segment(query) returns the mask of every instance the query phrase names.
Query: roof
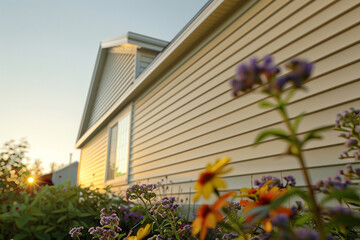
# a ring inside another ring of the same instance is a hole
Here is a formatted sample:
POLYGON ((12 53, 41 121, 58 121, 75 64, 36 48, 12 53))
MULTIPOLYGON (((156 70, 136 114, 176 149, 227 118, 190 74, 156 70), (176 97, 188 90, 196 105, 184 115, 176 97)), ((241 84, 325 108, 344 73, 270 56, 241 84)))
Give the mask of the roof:
POLYGON ((100 78, 95 76, 99 72, 97 68, 104 59, 101 59, 103 48, 113 46, 112 44, 121 43, 123 36, 102 42, 103 45, 100 46, 97 62, 94 70, 94 74, 90 88, 88 97, 76 144, 76 148, 80 148, 103 127, 123 108, 132 101, 135 97, 139 95, 154 81, 182 58, 201 41, 206 41, 206 36, 220 24, 223 20, 229 16, 231 12, 235 11, 249 3, 256 1, 254 0, 235 1, 231 0, 213 0, 208 2, 186 26, 175 37, 155 60, 148 66, 146 70, 139 75, 136 81, 117 101, 96 123, 84 132, 83 131, 87 113, 93 89, 96 83, 100 78))

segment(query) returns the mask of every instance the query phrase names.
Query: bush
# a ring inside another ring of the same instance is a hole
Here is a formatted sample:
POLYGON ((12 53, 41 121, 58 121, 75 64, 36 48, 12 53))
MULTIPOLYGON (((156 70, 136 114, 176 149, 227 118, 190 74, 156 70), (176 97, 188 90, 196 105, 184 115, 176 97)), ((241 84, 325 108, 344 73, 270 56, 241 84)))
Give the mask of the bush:
MULTIPOLYGON (((22 163, 26 153, 27 144, 23 142, 19 144, 13 142, 5 143, 4 151, 0 153, 1 158, 0 167, 1 165, 0 188, 0 239, 64 239, 68 237, 69 229, 73 226, 81 226, 89 227, 95 225, 99 219, 98 214, 102 208, 121 208, 122 216, 122 220, 125 218, 132 228, 133 223, 132 220, 138 220, 137 215, 129 212, 129 205, 118 196, 110 192, 110 188, 102 189, 95 189, 91 187, 85 188, 77 186, 71 186, 70 182, 67 182, 63 185, 35 187, 36 183, 28 183, 27 178, 29 175, 25 167, 22 163)), ((130 228, 122 221, 121 227, 126 230, 130 228)), ((84 234, 85 239, 91 239, 90 234, 84 234)))

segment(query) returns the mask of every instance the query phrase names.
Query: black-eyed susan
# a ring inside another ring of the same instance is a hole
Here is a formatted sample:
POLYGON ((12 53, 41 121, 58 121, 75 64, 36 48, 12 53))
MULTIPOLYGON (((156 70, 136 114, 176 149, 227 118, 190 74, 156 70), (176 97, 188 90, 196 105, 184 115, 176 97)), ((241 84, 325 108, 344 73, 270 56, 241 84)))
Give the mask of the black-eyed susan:
POLYGON ((202 194, 206 200, 210 197, 211 193, 215 191, 215 189, 222 189, 226 188, 226 184, 223 179, 222 180, 219 176, 229 172, 232 170, 230 169, 224 169, 225 166, 230 162, 230 158, 226 157, 222 159, 217 159, 214 165, 210 163, 207 165, 205 171, 201 172, 199 178, 195 184, 195 189, 197 192, 194 197, 194 201, 198 201, 197 200, 202 194))
MULTIPOLYGON (((280 188, 276 186, 269 188, 269 184, 271 184, 272 180, 268 180, 266 183, 255 192, 252 190, 250 194, 248 192, 247 197, 254 201, 244 200, 240 200, 240 204, 242 208, 242 212, 245 213, 249 212, 252 209, 256 207, 267 205, 271 203, 276 199, 286 192, 288 190, 285 188, 280 188)), ((270 211, 267 218, 263 219, 262 223, 265 231, 269 233, 272 229, 272 225, 271 222, 272 218, 279 214, 283 214, 289 216, 293 213, 291 211, 289 208, 281 207, 281 206, 277 208, 270 211)), ((254 215, 249 215, 246 220, 246 222, 252 221, 254 215)))
POLYGON ((215 227, 217 223, 218 222, 222 221, 222 215, 220 211, 218 211, 227 205, 228 205, 228 203, 225 199, 231 196, 235 196, 237 194, 234 192, 230 192, 226 194, 218 198, 218 199, 212 206, 206 205, 202 205, 202 207, 197 210, 197 217, 193 222, 191 226, 192 228, 192 235, 196 235, 200 233, 200 240, 202 240, 206 238, 207 233, 208 229, 210 229, 215 228, 215 227))

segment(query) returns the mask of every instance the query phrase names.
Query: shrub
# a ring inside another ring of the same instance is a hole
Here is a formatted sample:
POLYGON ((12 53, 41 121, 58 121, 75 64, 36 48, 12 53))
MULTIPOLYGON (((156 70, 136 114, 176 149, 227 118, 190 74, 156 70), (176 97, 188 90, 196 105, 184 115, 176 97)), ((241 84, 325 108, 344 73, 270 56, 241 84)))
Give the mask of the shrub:
MULTIPOLYGON (((71 186, 70 181, 62 185, 38 187, 33 187, 37 182, 31 184, 27 182, 28 173, 25 166, 22 162, 25 156, 27 145, 24 141, 18 144, 10 142, 5 144, 3 151, 0 154, 0 166, 1 170, 0 181, 0 239, 62 239, 66 238, 69 230, 73 226, 81 226, 89 227, 97 223, 99 218, 98 214, 101 209, 112 207, 121 208, 122 216, 122 221, 126 217, 126 222, 132 227, 133 221, 138 219, 136 214, 129 212, 129 205, 118 196, 110 192, 110 188, 102 189, 95 189, 91 187, 85 188, 77 186, 71 186)), ((123 221, 121 227, 126 230, 130 227, 123 221)), ((91 239, 91 234, 84 234, 85 239, 91 239)))

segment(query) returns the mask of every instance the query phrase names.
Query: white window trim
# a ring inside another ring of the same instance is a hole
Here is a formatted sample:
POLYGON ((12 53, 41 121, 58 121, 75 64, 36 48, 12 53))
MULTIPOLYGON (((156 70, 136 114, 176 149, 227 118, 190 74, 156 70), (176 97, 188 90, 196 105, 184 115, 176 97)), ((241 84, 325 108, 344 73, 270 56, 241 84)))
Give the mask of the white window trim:
POLYGON ((130 181, 128 181, 129 177, 129 170, 130 152, 131 140, 132 130, 131 128, 132 124, 133 104, 131 104, 125 108, 109 123, 107 128, 108 134, 107 149, 106 164, 105 181, 105 186, 112 185, 126 184, 130 181), (129 146, 128 157, 126 163, 125 170, 126 168, 126 173, 122 176, 117 176, 119 177, 114 176, 114 179, 108 180, 108 174, 109 162, 110 152, 111 132, 112 127, 113 127, 127 114, 131 115, 130 116, 129 127, 130 131, 129 138, 129 146))

